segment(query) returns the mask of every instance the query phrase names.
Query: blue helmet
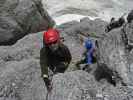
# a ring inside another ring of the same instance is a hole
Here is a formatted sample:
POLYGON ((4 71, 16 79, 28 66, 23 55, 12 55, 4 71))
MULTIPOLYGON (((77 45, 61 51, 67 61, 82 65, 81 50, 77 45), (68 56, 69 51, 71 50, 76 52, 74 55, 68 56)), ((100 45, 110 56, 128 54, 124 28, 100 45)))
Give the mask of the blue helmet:
POLYGON ((88 40, 85 41, 85 48, 88 50, 92 48, 93 46, 93 45, 92 41, 88 39, 88 40))

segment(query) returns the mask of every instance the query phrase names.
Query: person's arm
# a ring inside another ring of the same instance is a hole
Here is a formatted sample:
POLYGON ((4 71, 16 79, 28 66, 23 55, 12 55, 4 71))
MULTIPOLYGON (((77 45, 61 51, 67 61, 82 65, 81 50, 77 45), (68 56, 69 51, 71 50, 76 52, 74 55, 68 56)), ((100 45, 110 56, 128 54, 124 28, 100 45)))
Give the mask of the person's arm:
POLYGON ((82 58, 79 62, 78 60, 76 64, 75 64, 78 69, 80 69, 80 64, 85 64, 86 61, 84 57, 84 59, 82 58))
POLYGON ((67 52, 66 50, 67 54, 66 60, 67 58, 66 63, 67 61, 69 65, 72 59, 72 57, 69 49, 67 47, 67 52))
POLYGON ((51 83, 48 76, 48 71, 47 60, 46 55, 45 48, 42 48, 40 51, 40 61, 41 71, 41 75, 44 81, 48 91, 49 89, 50 91, 51 83))
POLYGON ((63 63, 67 66, 69 65, 72 59, 72 57, 69 49, 67 49, 69 48, 64 45, 63 47, 64 49, 64 57, 65 59, 63 63))
POLYGON ((47 60, 45 52, 45 48, 42 48, 40 51, 40 60, 41 72, 41 76, 44 77, 48 77, 48 71, 47 60))
POLYGON ((75 64, 78 69, 80 69, 80 64, 85 64, 86 62, 86 49, 85 49, 82 55, 82 56, 81 60, 77 61, 77 63, 75 64))

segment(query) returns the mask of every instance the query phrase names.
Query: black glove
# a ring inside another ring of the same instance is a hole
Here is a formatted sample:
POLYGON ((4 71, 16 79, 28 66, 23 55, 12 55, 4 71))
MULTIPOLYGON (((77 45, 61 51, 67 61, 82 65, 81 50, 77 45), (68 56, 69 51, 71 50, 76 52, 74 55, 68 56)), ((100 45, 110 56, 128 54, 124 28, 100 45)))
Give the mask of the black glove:
POLYGON ((51 91, 52 87, 51 82, 49 79, 50 78, 43 78, 44 81, 48 91, 51 91))

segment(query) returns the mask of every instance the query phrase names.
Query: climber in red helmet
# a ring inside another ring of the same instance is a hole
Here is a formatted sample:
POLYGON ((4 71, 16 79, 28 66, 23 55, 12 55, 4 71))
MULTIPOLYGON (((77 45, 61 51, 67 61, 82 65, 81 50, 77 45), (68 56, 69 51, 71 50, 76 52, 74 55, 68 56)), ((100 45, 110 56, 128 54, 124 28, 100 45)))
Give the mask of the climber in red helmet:
POLYGON ((59 31, 55 29, 48 29, 48 31, 46 32, 44 32, 43 37, 43 43, 44 45, 42 49, 41 47, 40 54, 40 63, 42 75, 42 77, 48 90, 51 88, 51 83, 49 78, 48 69, 50 69, 54 74, 59 73, 64 73, 68 66, 71 60, 72 59, 71 54, 69 50, 66 45, 64 45, 60 39, 59 31))

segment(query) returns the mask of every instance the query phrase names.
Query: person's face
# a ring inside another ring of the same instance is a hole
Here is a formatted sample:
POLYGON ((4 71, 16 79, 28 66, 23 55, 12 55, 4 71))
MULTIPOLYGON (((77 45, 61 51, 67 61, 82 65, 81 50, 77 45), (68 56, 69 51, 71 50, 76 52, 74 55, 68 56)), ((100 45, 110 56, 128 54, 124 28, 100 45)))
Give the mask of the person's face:
POLYGON ((57 50, 59 46, 59 42, 55 41, 55 42, 49 44, 48 47, 49 47, 52 52, 53 50, 53 52, 57 50))

